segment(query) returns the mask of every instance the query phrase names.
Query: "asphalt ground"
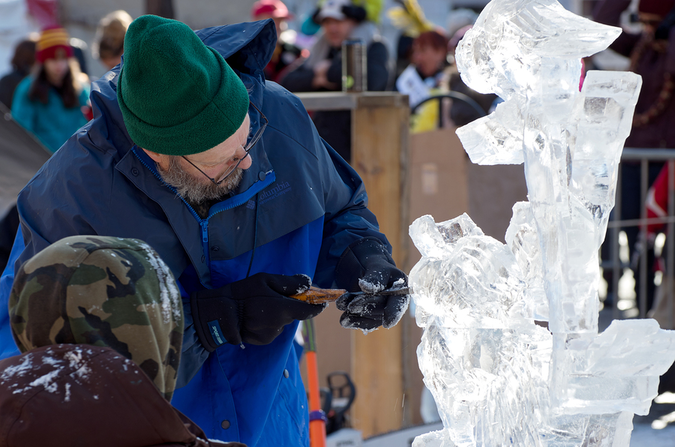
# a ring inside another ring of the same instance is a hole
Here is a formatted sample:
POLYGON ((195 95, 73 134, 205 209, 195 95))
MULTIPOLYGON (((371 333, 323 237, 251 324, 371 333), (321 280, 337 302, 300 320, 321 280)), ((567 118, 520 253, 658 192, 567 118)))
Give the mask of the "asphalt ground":
MULTIPOLYGON (((664 393, 656 398, 652 404, 649 415, 643 416, 635 415, 633 421, 634 427, 631 438, 630 447, 675 447, 675 393, 664 393)), ((619 282, 617 309, 609 305, 599 312, 599 330, 603 331, 611 322, 615 318, 626 319, 635 318, 638 313, 636 307, 633 275, 627 268, 619 282)), ((601 289, 601 296, 605 295, 601 289)), ((616 301, 613 296, 611 301, 616 301)))

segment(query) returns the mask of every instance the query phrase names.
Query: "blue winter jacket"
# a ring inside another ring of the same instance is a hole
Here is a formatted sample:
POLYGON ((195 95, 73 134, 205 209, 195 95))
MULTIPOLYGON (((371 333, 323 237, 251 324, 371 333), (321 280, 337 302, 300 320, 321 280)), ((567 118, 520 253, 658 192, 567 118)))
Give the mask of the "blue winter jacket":
MULTIPOLYGON (((196 33, 205 43, 220 52, 245 84, 251 100, 266 116, 270 122, 260 142, 251 150, 253 165, 247 170, 235 195, 213 206, 207 219, 201 219, 158 175, 153 162, 129 138, 116 100, 117 68, 94 84, 91 97, 95 119, 82 128, 49 160, 19 195, 18 202, 21 223, 9 264, 0 281, 0 357, 5 357, 19 353, 11 337, 7 313, 8 297, 14 272, 30 256, 63 237, 78 234, 96 234, 141 239, 149 243, 170 266, 183 292, 186 315, 186 329, 179 378, 179 386, 171 403, 201 426, 209 437, 256 446, 308 445, 308 406, 298 367, 298 359, 292 348, 297 323, 289 325, 270 345, 241 347, 226 344, 209 355, 199 344, 192 324, 188 296, 194 290, 219 287, 245 277, 250 264, 250 273, 309 274, 317 286, 331 287, 337 261, 348 245, 361 237, 376 237, 388 245, 385 237, 379 233, 375 216, 367 210, 367 197, 360 177, 318 135, 299 99, 278 85, 264 80, 263 70, 274 51, 276 35, 272 20, 204 29, 196 33)), ((253 131, 261 124, 257 114, 251 110, 253 131)))

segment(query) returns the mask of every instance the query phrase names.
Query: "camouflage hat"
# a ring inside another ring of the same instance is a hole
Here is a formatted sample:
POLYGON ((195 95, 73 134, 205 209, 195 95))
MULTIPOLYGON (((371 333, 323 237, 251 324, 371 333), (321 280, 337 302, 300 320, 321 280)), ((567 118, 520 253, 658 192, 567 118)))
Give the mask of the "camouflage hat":
POLYGON ((180 294, 171 271, 152 248, 141 240, 93 236, 76 236, 63 239, 42 250, 22 265, 16 276, 10 296, 9 307, 12 333, 22 353, 37 347, 63 343, 108 346, 138 364, 169 401, 173 395, 181 350, 184 321, 180 294))

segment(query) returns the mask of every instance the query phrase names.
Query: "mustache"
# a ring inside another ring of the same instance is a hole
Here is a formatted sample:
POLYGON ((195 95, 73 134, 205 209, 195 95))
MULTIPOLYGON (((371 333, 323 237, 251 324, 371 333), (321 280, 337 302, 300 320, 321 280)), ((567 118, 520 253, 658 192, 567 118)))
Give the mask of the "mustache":
POLYGON ((243 176, 243 168, 237 168, 224 182, 219 185, 213 183, 195 169, 190 166, 183 166, 181 162, 181 157, 175 156, 171 156, 169 160, 169 164, 166 170, 162 169, 158 164, 158 170, 164 181, 176 189, 177 193, 186 200, 191 203, 201 203, 222 198, 238 187, 243 176), (187 170, 191 168, 196 172, 192 174, 187 170))

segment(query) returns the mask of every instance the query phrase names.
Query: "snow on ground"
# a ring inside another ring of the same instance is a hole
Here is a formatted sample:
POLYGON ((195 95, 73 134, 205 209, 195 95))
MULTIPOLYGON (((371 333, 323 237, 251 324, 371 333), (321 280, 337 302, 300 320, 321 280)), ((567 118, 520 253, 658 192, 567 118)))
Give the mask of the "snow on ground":
MULTIPOLYGON (((658 396, 652 404, 649 416, 635 416, 633 421, 634 427, 631 438, 630 447, 675 447, 675 394, 658 396)), ((625 269, 619 283, 619 290, 618 294, 619 300, 617 307, 606 308, 600 311, 599 320, 599 327, 602 332, 614 318, 634 318, 638 315, 634 286, 634 281, 632 273, 629 269, 625 269)), ((628 258, 624 239, 621 248, 625 252, 621 255, 626 263, 628 258)))
POLYGON ((653 429, 650 424, 640 423, 636 423, 633 432, 631 439, 630 447, 671 447, 675 446, 675 425, 669 425, 665 428, 660 430, 653 429))
POLYGON ((633 447, 670 447, 675 446, 675 393, 666 392, 658 396, 652 404, 649 415, 645 416, 635 416, 634 421, 634 428, 630 446, 633 447))

